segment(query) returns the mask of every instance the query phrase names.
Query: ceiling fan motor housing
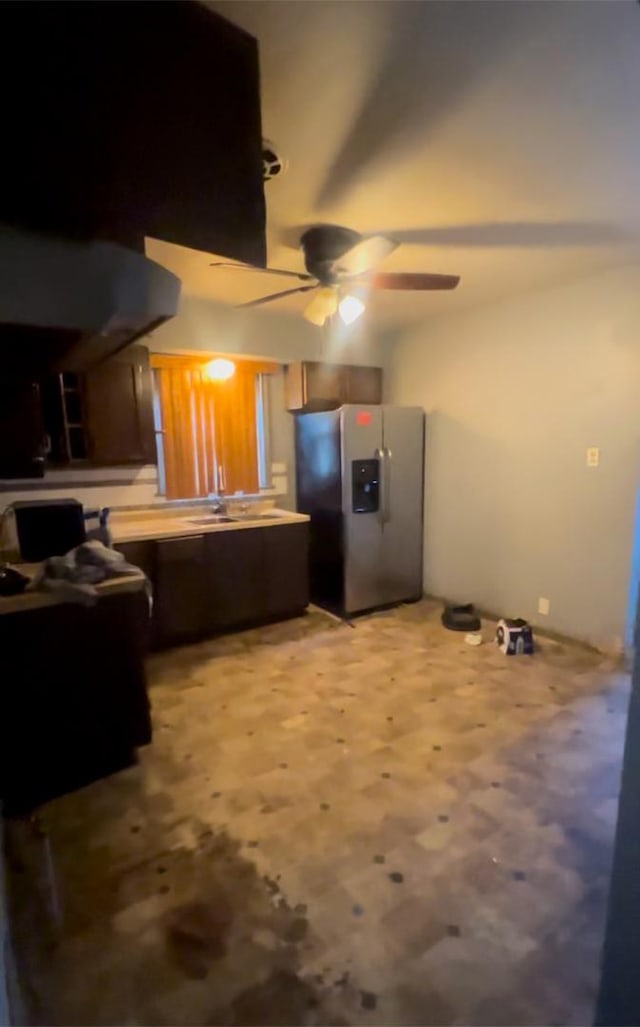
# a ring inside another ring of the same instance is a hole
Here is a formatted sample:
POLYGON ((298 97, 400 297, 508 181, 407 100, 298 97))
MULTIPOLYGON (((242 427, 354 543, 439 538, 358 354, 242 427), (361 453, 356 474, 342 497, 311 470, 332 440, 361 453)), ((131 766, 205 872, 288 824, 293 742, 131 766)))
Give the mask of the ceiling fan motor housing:
POLYGON ((316 225, 306 230, 301 237, 300 243, 304 253, 305 266, 309 274, 313 275, 323 285, 334 285, 339 279, 339 267, 334 269, 333 265, 341 256, 362 239, 361 234, 351 229, 342 226, 332 225, 316 225))

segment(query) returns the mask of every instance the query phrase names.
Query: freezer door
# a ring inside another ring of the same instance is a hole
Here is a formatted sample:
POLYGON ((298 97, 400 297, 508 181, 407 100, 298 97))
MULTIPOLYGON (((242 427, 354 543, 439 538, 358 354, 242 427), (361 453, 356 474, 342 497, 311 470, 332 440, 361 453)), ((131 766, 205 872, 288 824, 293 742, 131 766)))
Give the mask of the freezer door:
POLYGON ((380 570, 382 531, 382 519, 380 480, 382 453, 382 407, 367 405, 346 405, 340 409, 342 450, 342 500, 344 535, 344 613, 355 613, 384 603, 380 570))
POLYGON ((310 516, 310 535, 309 558, 311 593, 313 602, 340 610, 343 604, 344 577, 341 449, 341 428, 339 411, 303 414, 295 416, 297 509, 310 516))
POLYGON ((381 551, 380 555, 382 603, 391 603, 420 598, 423 590, 423 510, 424 488, 424 411, 419 408, 383 406, 383 446, 382 479, 383 505, 381 551))

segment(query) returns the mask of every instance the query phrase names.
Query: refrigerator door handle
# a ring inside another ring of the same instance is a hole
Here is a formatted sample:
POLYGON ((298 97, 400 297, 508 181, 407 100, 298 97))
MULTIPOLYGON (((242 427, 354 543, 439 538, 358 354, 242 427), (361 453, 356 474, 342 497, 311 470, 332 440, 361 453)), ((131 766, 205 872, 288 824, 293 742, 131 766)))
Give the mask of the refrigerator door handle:
POLYGON ((383 523, 388 523, 391 519, 391 470, 392 452, 390 448, 386 447, 383 449, 384 459, 384 470, 383 509, 383 523))
POLYGON ((386 449, 383 447, 375 449, 375 456, 379 463, 380 487, 379 516, 382 526, 385 522, 386 498, 387 487, 386 474, 386 449))

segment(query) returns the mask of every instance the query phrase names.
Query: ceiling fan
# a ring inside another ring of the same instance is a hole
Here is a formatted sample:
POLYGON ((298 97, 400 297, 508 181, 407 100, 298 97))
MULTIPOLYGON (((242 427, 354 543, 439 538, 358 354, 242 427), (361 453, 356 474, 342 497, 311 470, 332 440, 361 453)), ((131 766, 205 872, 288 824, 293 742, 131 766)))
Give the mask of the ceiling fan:
POLYGON ((460 280, 459 276, 428 273, 396 273, 376 272, 376 267, 400 244, 384 235, 363 236, 352 229, 334 225, 314 225, 306 230, 299 239, 304 255, 306 273, 227 262, 214 262, 211 267, 236 268, 295 278, 304 283, 296 287, 265 296, 240 305, 244 307, 259 306, 296 293, 315 292, 302 314, 310 323, 320 326, 337 311, 345 324, 350 324, 362 314, 365 308, 363 297, 368 289, 409 291, 448 290, 455 288, 460 280))

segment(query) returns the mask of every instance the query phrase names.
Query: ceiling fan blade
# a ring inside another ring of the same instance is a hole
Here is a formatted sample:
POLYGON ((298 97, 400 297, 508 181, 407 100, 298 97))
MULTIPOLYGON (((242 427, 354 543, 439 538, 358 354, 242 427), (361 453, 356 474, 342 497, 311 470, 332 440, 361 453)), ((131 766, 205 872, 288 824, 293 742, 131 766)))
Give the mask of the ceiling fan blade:
POLYGON ((266 268, 252 265, 233 262, 225 262, 221 261, 212 263, 208 266, 215 268, 236 269, 246 270, 261 273, 265 273, 296 278, 302 280, 311 280, 312 276, 304 272, 298 272, 266 267, 266 268))
POLYGON ((333 262, 331 270, 335 273, 350 275, 357 275, 365 273, 374 268, 400 245, 395 241, 383 235, 373 235, 358 242, 333 262))
POLYGON ((461 276, 429 273, 376 273, 371 280, 371 284, 374 289, 383 290, 450 290, 456 288, 461 276))
POLYGON ((491 248, 575 247, 627 243, 631 234, 618 225, 600 221, 588 221, 566 220, 556 222, 532 221, 510 222, 485 222, 447 226, 399 229, 388 233, 401 243, 434 246, 491 248))
POLYGON ((299 287, 292 289, 286 290, 237 305, 238 308, 248 308, 262 305, 276 300, 283 297, 299 293, 304 293, 318 288, 319 283, 315 282, 312 284, 299 287))

